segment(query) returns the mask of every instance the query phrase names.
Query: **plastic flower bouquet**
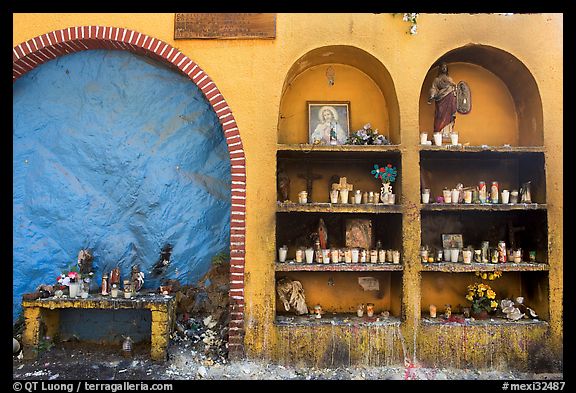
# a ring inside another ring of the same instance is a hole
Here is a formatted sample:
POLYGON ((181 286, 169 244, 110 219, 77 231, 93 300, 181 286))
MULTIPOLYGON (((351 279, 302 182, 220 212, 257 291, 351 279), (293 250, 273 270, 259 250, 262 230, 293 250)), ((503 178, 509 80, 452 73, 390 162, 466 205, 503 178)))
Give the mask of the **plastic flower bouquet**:
POLYGON ((348 138, 346 144, 353 145, 389 145, 390 143, 384 135, 379 134, 378 129, 372 130, 370 123, 366 123, 362 129, 353 132, 348 138))
POLYGON ((465 298, 472 303, 471 310, 473 314, 479 314, 483 311, 490 312, 494 311, 498 306, 498 302, 494 299, 496 298, 496 294, 489 285, 481 283, 476 283, 468 286, 468 293, 465 298))

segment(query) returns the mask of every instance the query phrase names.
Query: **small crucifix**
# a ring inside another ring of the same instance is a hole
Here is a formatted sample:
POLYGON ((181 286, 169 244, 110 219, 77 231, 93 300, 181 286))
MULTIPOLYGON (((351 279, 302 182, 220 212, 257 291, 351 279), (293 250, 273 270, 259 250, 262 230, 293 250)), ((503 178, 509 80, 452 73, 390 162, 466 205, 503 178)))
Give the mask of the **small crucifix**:
POLYGON ((335 190, 340 190, 338 191, 345 190, 352 191, 353 189, 353 185, 347 183, 347 178, 345 177, 340 177, 339 183, 333 183, 332 185, 332 189, 335 190))
POLYGON ((306 167, 306 173, 304 174, 298 174, 298 177, 306 180, 306 189, 308 196, 308 201, 313 202, 312 195, 313 181, 322 178, 322 175, 313 173, 310 167, 306 167))

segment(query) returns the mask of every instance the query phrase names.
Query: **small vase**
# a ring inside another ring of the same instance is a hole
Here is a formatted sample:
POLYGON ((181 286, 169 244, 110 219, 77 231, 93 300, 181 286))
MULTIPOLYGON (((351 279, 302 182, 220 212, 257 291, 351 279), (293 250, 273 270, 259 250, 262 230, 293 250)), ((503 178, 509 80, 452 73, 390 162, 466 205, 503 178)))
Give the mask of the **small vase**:
POLYGON ((472 312, 471 315, 474 319, 479 320, 483 320, 488 319, 488 312, 485 310, 483 310, 479 312, 472 312))
POLYGON ((380 198, 383 203, 385 204, 393 204, 393 202, 391 203, 392 187, 390 183, 383 183, 383 185, 381 188, 380 198))

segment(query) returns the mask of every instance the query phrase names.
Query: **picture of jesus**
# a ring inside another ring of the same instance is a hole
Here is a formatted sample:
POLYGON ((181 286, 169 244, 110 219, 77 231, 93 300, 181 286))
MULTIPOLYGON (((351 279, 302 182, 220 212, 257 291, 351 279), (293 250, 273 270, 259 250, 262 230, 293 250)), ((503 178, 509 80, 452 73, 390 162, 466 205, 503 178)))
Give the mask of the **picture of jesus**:
POLYGON ((335 145, 340 145, 345 144, 348 137, 349 122, 348 117, 348 104, 309 104, 309 122, 310 144, 335 145))

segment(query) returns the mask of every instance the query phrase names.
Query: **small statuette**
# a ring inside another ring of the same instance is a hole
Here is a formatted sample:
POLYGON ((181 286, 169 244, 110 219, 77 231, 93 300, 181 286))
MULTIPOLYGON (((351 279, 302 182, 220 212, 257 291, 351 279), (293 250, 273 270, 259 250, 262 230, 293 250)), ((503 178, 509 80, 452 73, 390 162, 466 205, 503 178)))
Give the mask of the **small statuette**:
POLYGON ((314 306, 314 310, 315 316, 316 319, 320 319, 322 316, 321 317, 322 311, 322 307, 318 304, 314 306))
POLYGON ((107 274, 103 274, 102 279, 101 295, 106 296, 108 295, 109 291, 108 275, 107 274))

